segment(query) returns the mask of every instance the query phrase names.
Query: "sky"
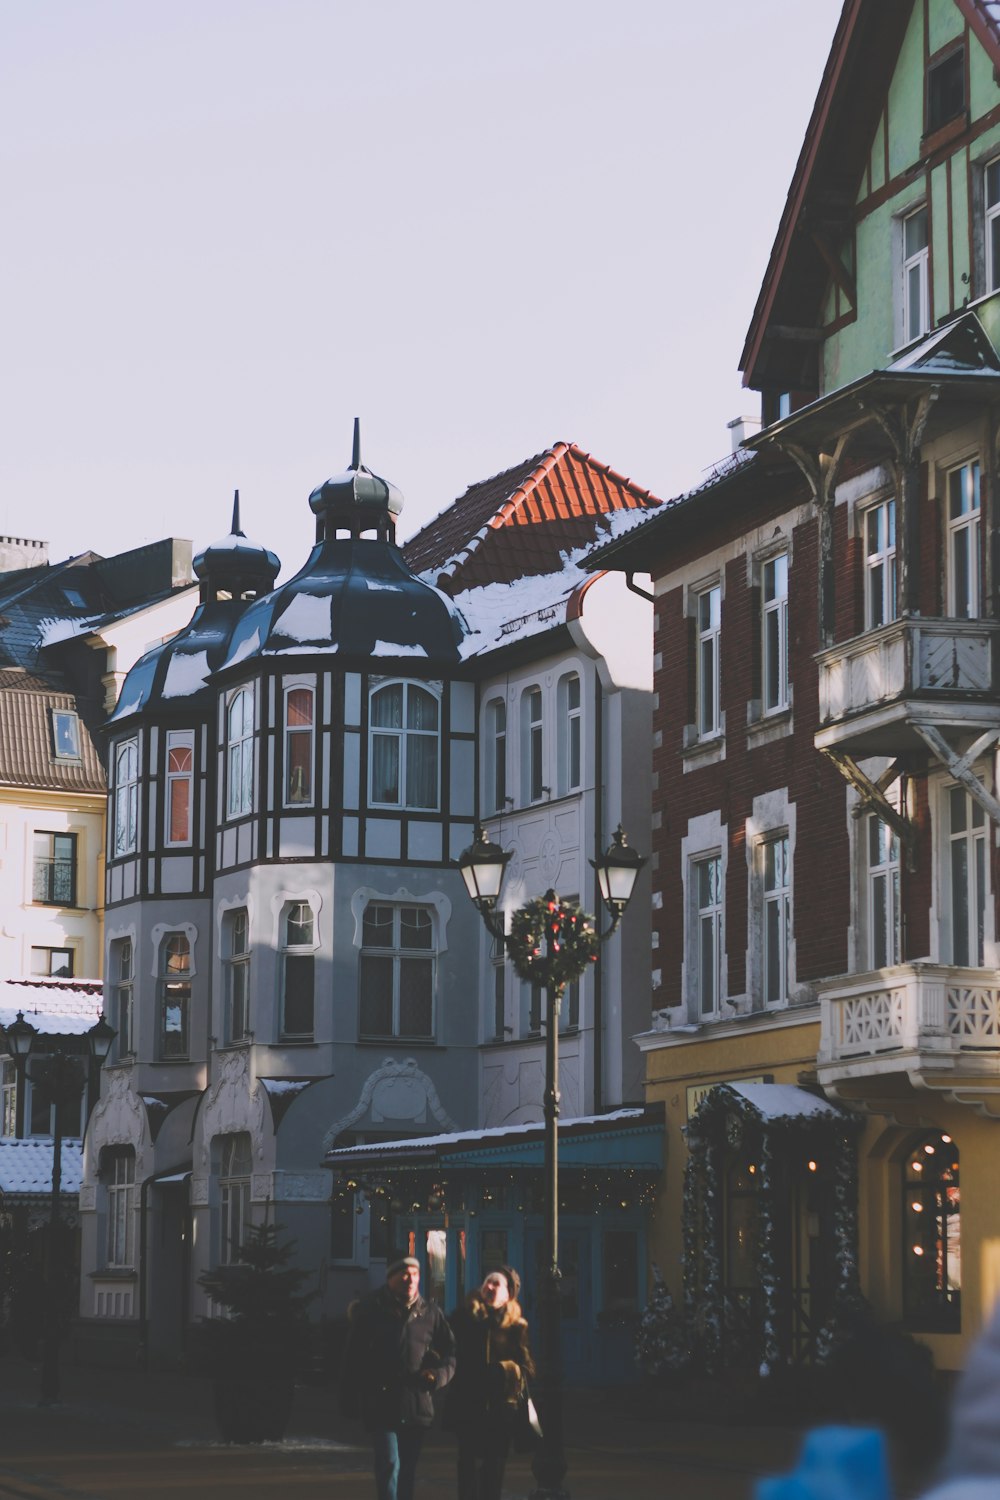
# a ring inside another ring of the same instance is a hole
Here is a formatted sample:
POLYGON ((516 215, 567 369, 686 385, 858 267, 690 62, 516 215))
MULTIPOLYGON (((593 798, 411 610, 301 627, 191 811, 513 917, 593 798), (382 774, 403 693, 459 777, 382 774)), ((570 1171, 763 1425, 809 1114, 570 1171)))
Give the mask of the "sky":
POLYGON ((146 0, 0 0, 0 296, 0 533, 47 540, 52 561, 90 548, 107 555, 173 534, 203 546, 228 532, 233 488, 240 488, 243 530, 279 553, 285 578, 302 565, 314 540, 309 492, 350 460, 353 417, 361 417, 363 460, 403 490, 402 540, 474 483, 566 439, 664 498, 685 490, 730 449, 727 421, 759 412, 759 396, 742 389, 737 362, 840 10, 840 0, 718 0, 703 7, 662 0, 508 0, 492 6, 461 0, 146 0))

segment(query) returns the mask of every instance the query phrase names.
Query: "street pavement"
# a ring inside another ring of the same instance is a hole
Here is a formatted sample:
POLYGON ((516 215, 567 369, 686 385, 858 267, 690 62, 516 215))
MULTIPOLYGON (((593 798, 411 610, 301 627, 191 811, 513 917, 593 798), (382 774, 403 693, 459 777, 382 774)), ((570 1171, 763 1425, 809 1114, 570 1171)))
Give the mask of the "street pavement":
MULTIPOLYGON (((195 1377, 100 1370, 61 1365, 61 1401, 53 1407, 38 1406, 38 1369, 12 1354, 0 1359, 0 1500, 200 1500, 203 1496, 260 1500, 375 1500, 365 1434, 339 1417, 332 1388, 306 1385, 298 1389, 286 1442, 242 1447, 220 1443, 215 1432, 209 1382, 195 1377)), ((566 1429, 569 1470, 567 1485, 574 1500, 751 1500, 756 1476, 788 1472, 803 1435, 795 1428, 665 1420, 639 1415, 625 1391, 568 1391, 566 1429)), ((431 1432, 418 1472, 416 1500, 455 1500, 454 1450, 448 1434, 431 1432)), ((505 1478, 504 1500, 525 1500, 533 1485, 528 1458, 513 1454, 505 1478)), ((918 1493, 911 1475, 904 1492, 918 1493)))

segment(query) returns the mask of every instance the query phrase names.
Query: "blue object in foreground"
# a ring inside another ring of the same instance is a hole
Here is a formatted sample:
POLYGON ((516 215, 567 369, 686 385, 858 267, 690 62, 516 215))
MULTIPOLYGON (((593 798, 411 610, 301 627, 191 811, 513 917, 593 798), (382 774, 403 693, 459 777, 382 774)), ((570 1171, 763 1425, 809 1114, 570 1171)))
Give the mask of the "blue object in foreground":
POLYGON ((788 1476, 767 1478, 759 1481, 755 1489, 755 1500, 892 1500, 892 1495, 886 1446, 883 1434, 879 1430, 833 1426, 814 1430, 805 1437, 797 1468, 788 1476))

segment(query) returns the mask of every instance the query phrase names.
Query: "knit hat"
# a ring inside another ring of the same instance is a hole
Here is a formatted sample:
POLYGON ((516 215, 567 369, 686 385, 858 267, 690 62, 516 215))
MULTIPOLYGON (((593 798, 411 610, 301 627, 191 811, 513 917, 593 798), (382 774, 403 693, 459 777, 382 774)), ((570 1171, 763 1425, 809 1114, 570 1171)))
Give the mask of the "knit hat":
POLYGON ((387 1266, 386 1274, 387 1279, 406 1267, 413 1267, 420 1271, 420 1262, 416 1257, 406 1254, 401 1254, 392 1260, 387 1266))
POLYGON ((498 1266, 498 1271, 507 1283, 507 1289, 515 1303, 520 1292, 520 1278, 514 1270, 513 1266, 498 1266))

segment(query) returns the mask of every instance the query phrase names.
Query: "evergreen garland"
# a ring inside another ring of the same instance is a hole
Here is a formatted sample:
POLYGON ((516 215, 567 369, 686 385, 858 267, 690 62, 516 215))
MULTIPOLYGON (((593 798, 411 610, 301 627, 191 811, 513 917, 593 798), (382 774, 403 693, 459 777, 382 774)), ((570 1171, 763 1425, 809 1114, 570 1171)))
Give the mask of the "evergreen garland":
POLYGON ((574 902, 560 900, 552 889, 543 896, 530 901, 514 913, 507 941, 507 949, 516 972, 522 980, 552 988, 561 993, 567 984, 578 978, 590 963, 597 962, 599 940, 591 918, 574 902))
POLYGON ((654 1284, 649 1302, 641 1317, 636 1336, 635 1353, 636 1362, 644 1375, 653 1379, 684 1369, 689 1361, 689 1356, 682 1318, 655 1262, 652 1267, 654 1284))

